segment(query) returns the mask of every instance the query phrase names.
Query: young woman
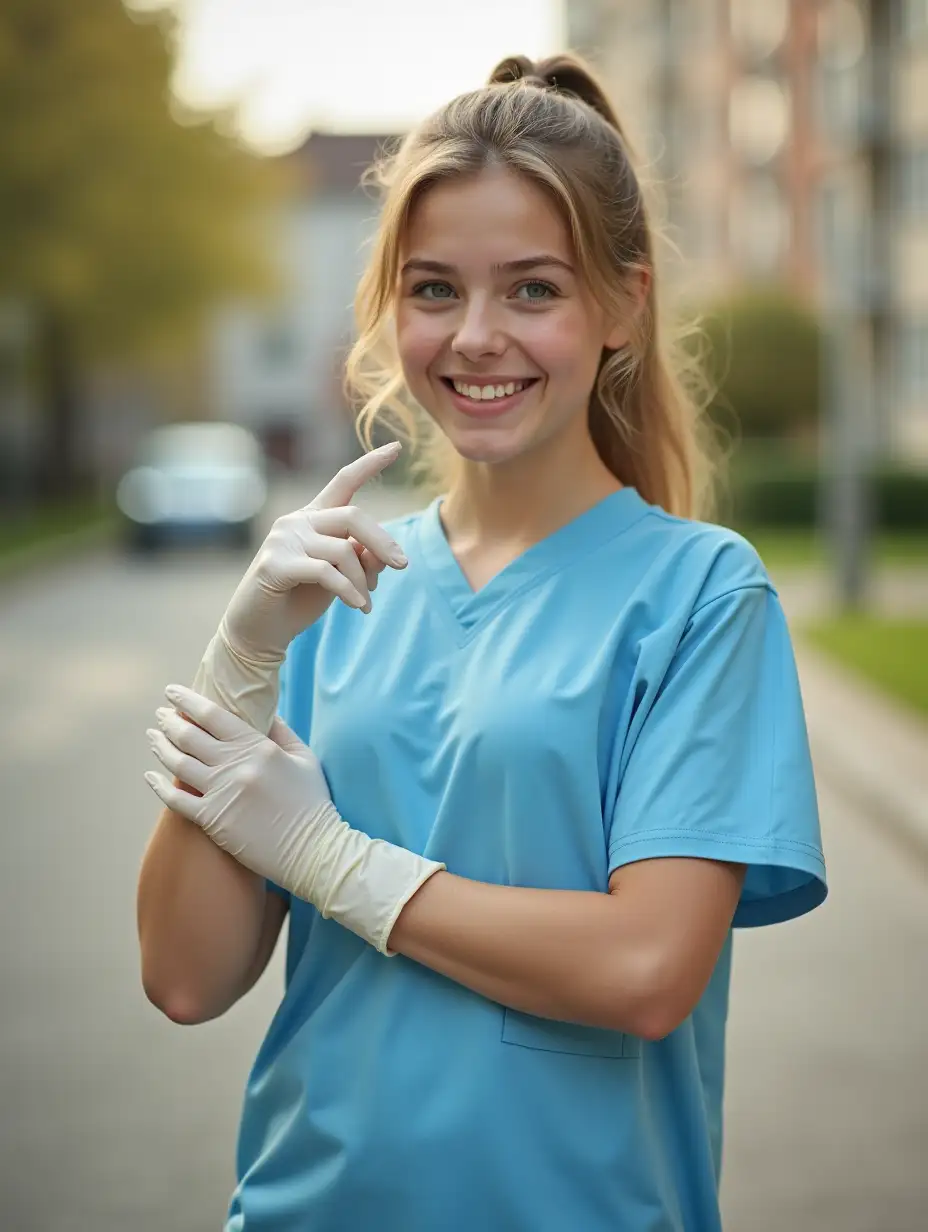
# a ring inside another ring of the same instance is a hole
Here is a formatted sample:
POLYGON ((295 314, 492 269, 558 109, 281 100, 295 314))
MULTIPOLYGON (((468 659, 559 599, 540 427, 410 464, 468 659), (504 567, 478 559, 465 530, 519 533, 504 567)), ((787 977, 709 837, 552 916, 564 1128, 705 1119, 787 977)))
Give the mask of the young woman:
POLYGON ((775 923, 811 910, 826 894, 813 778, 793 655, 781 606, 755 551, 735 533, 695 519, 702 467, 694 410, 662 332, 651 228, 625 139, 602 91, 582 64, 563 56, 536 66, 521 58, 501 63, 487 87, 456 99, 411 134, 385 168, 381 229, 358 298, 359 337, 348 366, 367 430, 380 412, 427 416, 425 455, 444 493, 422 512, 382 528, 351 504, 356 489, 396 457, 396 446, 374 451, 342 470, 312 504, 278 521, 230 602, 191 689, 171 686, 151 746, 174 778, 146 776, 166 806, 144 862, 138 895, 143 977, 150 998, 176 1021, 198 1022, 222 1013, 256 981, 290 912, 286 991, 248 1080, 228 1228, 248 1232, 647 1232, 718 1229, 723 1059, 732 927, 775 923))

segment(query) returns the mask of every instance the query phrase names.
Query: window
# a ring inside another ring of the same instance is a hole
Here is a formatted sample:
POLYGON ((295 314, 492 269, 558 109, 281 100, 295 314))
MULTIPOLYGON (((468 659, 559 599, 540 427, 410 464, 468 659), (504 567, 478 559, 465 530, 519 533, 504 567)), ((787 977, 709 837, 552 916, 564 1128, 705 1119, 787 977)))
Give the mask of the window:
POLYGON ((748 179, 733 197, 730 210, 730 232, 732 253, 745 271, 753 275, 769 276, 777 272, 786 254, 790 235, 790 218, 788 208, 776 180, 768 175, 756 175, 748 179))
POLYGON ((695 258, 710 262, 720 261, 724 253, 725 237, 723 230, 725 220, 721 209, 715 200, 702 200, 697 208, 692 209, 688 215, 689 229, 689 252, 695 258))
POLYGON ((681 49, 686 48, 691 52, 695 49, 707 50, 717 45, 719 33, 718 26, 719 12, 716 0, 680 0, 672 15, 677 27, 676 33, 677 47, 681 49))
POLYGON ((867 33, 863 14, 857 0, 830 0, 820 10, 818 16, 818 40, 821 61, 829 70, 836 71, 856 67, 864 57, 867 41, 867 33))
POLYGON ((259 336, 258 346, 263 368, 277 370, 288 367, 293 363, 297 352, 297 348, 292 331, 286 323, 278 321, 267 324, 259 336))
POLYGON ((836 170, 820 183, 815 209, 823 295, 827 303, 859 309, 867 292, 871 266, 866 174, 859 166, 847 165, 836 170))
POLYGON ((928 220, 928 142, 906 146, 900 149, 898 161, 894 169, 895 189, 894 194, 898 210, 904 218, 928 220))
POLYGON ((856 142, 859 135, 863 80, 866 64, 867 37, 864 20, 859 5, 851 0, 830 0, 821 9, 818 16, 819 69, 817 82, 821 126, 827 136, 838 142, 856 142))
POLYGON ((750 61, 760 61, 773 54, 782 44, 786 36, 790 18, 788 0, 731 0, 730 20, 733 39, 740 52, 750 61))
POLYGON ((903 38, 910 39, 921 38, 928 35, 928 0, 902 0, 901 13, 901 28, 903 38))
POLYGON ((928 318, 912 318, 898 323, 896 334, 896 379, 899 396, 907 402, 920 400, 928 403, 928 318))
POLYGON ((731 90, 729 104, 729 130, 732 147, 749 165, 760 166, 769 162, 781 152, 788 140, 791 126, 791 102, 789 92, 783 83, 773 78, 754 75, 748 75, 735 82, 731 90))
POLYGON ((860 74, 856 67, 832 68, 825 65, 821 71, 818 84, 819 90, 821 125, 826 135, 836 142, 856 142, 860 129, 861 99, 861 85, 860 74))

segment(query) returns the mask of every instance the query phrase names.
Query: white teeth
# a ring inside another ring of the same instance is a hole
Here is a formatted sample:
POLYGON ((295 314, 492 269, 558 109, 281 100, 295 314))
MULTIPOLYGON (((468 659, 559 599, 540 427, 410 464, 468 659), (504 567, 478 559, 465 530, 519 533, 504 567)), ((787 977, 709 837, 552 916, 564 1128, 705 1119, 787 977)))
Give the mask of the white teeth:
POLYGON ((524 381, 510 382, 504 384, 479 386, 471 385, 455 380, 452 383, 455 390, 460 394, 474 400, 489 400, 511 395, 522 390, 526 386, 524 381))

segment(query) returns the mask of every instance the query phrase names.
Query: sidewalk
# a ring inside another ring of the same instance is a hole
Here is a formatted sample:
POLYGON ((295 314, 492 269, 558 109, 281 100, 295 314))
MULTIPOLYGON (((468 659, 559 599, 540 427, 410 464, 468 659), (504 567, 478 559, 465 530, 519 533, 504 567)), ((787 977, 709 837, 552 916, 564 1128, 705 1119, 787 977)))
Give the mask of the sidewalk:
MULTIPOLYGON (((928 617, 928 568, 908 565, 882 566, 873 572, 868 589, 868 607, 879 614, 928 617)), ((834 582, 827 570, 818 568, 777 570, 772 568, 770 572, 791 625, 828 615, 836 609, 834 582)))
MULTIPOLYGON (((802 623, 832 611, 833 601, 827 577, 819 574, 795 575, 774 578, 793 634, 813 756, 817 772, 842 794, 851 795, 917 859, 928 867, 928 723, 918 714, 898 704, 866 680, 849 671, 802 639, 802 623)), ((928 571, 886 570, 874 579, 871 604, 876 611, 898 615, 925 615, 928 611, 928 571)))

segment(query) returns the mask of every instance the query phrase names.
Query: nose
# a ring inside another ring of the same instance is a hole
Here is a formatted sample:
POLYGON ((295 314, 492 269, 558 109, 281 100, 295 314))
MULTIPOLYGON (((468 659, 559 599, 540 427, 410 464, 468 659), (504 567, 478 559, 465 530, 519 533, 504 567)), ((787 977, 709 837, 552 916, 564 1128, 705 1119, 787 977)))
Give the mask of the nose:
POLYGON ((496 321, 492 303, 480 298, 474 297, 467 304, 451 343, 451 349, 456 353, 471 361, 475 361, 485 356, 501 354, 505 349, 505 338, 496 321))

